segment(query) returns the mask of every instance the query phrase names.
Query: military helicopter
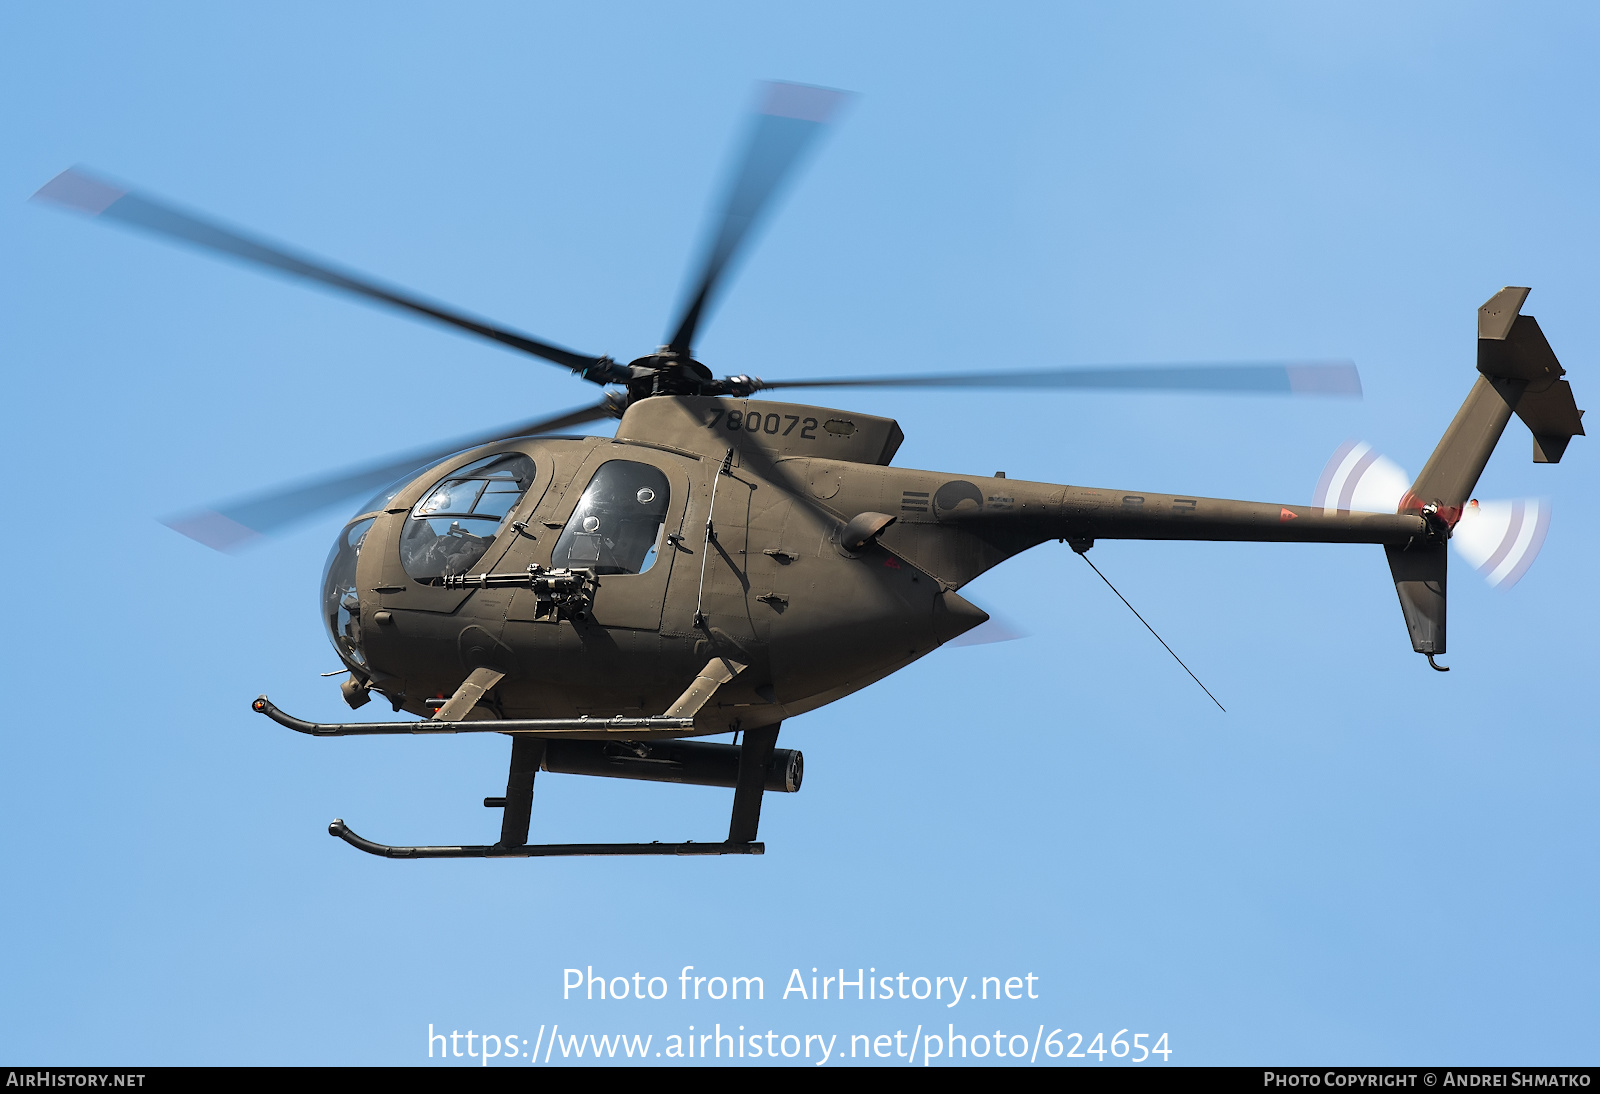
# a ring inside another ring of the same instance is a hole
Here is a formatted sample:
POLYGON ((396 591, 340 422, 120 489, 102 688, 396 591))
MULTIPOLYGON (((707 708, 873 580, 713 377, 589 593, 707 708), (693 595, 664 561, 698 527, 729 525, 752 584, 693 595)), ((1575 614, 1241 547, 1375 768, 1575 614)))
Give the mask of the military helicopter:
POLYGON ((347 723, 306 722, 257 697, 253 710, 309 736, 494 732, 513 738, 506 792, 483 803, 503 811, 499 841, 486 845, 394 846, 367 840, 336 819, 329 832, 368 853, 394 858, 764 854, 757 836, 763 794, 801 788, 802 753, 775 747, 781 723, 868 686, 984 622, 988 615, 958 594, 967 582, 1021 551, 1057 539, 1084 556, 1098 539, 1372 543, 1384 546, 1414 650, 1444 672, 1447 545, 1496 442, 1514 412, 1532 429, 1535 462, 1556 462, 1582 426, 1569 383, 1533 317, 1519 314, 1528 289, 1504 288, 1479 309, 1478 378, 1432 457, 1392 511, 1363 512, 1349 501, 1366 464, 1340 451, 1314 506, 1260 503, 967 476, 891 466, 904 434, 892 418, 750 397, 774 389, 876 387, 1139 389, 1360 394, 1353 365, 1305 363, 1064 369, 1029 372, 763 380, 746 374, 718 378, 694 356, 695 337, 740 250, 847 96, 800 84, 768 84, 668 343, 629 363, 578 353, 241 233, 73 168, 47 183, 34 198, 279 271, 470 333, 567 368, 586 382, 622 389, 579 409, 487 430, 307 483, 215 505, 167 523, 215 549, 233 550, 309 514, 369 493, 339 534, 322 575, 321 615, 343 665, 342 697, 355 709, 378 693, 408 720, 347 723), (727 787, 735 790, 726 841, 618 844, 528 844, 534 780, 538 771, 727 787), (619 417, 614 437, 557 435, 562 429, 619 417), (733 732, 735 744, 695 739, 733 732))

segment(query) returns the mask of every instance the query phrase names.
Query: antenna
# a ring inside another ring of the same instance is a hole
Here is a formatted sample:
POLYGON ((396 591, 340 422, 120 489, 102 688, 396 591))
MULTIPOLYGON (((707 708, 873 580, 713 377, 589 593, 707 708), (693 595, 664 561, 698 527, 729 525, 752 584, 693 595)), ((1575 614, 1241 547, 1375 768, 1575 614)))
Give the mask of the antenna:
POLYGON ((696 628, 705 626, 705 618, 702 608, 706 559, 710 552, 711 545, 717 540, 713 522, 715 501, 720 478, 730 473, 735 449, 730 447, 714 477, 705 527, 705 541, 703 545, 696 607, 693 623, 696 628))
POLYGON ((1073 549, 1091 568, 1132 612, 1191 678, 1225 714, 1226 709, 1151 626, 1094 564, 1087 556, 1088 545, 1092 545, 1092 541, 1080 549, 1078 542, 1070 543, 1073 549))

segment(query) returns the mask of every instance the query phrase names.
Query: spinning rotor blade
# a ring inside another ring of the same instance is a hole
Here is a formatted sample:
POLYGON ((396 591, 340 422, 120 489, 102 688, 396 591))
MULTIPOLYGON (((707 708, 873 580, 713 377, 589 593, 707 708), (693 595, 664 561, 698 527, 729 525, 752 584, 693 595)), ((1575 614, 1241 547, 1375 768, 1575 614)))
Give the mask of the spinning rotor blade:
POLYGON ((1453 532, 1452 540, 1459 552, 1484 578, 1492 587, 1510 588, 1524 575, 1534 562, 1547 535, 1551 511, 1549 500, 1528 498, 1503 501, 1469 502, 1453 532))
MULTIPOLYGON (((1491 587, 1510 588, 1526 573, 1537 557, 1547 535, 1552 506, 1546 499, 1525 498, 1483 502, 1473 499, 1465 507, 1449 538, 1459 554, 1482 575, 1491 587)), ((1312 502, 1329 516, 1357 512, 1397 512, 1410 488, 1412 477, 1365 442, 1348 441, 1335 452, 1321 473, 1312 502)))
POLYGON ((1365 442, 1348 441, 1338 449, 1325 466, 1314 493, 1313 504, 1330 516, 1356 512, 1392 513, 1397 511, 1411 483, 1411 476, 1365 442))
POLYGON ((609 359, 580 354, 470 316, 442 305, 245 235, 115 185, 74 168, 61 173, 37 191, 32 200, 62 206, 90 216, 110 219, 165 237, 313 281, 379 303, 389 305, 480 336, 564 366, 597 383, 620 382, 609 359))
MULTIPOLYGON (((544 434, 567 427, 617 415, 617 406, 610 400, 553 417, 522 422, 447 441, 265 493, 246 496, 162 520, 170 528, 213 549, 230 553, 328 508, 381 488, 404 486, 416 474, 452 454, 504 439, 544 434)), ((377 509, 386 498, 378 496, 368 508, 377 509)))
POLYGON ((1301 395, 1345 395, 1361 397, 1362 389, 1356 367, 1348 362, 1289 362, 1281 363, 1080 367, 1048 370, 865 378, 842 377, 828 379, 757 381, 756 390, 787 388, 860 387, 1160 390, 1256 392, 1301 395))
POLYGON ((690 356, 695 332, 726 270, 783 185, 789 181, 805 153, 848 97, 846 92, 790 83, 767 83, 762 108, 753 120, 739 165, 733 173, 704 256, 703 267, 668 347, 682 356, 690 356))

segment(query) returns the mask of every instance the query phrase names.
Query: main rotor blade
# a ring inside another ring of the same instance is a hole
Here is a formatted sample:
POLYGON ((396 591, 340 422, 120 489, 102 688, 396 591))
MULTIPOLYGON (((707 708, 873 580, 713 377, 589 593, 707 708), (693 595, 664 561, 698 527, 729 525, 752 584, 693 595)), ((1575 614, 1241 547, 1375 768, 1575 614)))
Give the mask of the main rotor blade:
POLYGON ((623 382, 611 374, 615 366, 609 359, 581 354, 488 322, 440 304, 262 240, 251 237, 95 177, 76 167, 60 174, 38 190, 31 200, 57 205, 91 216, 110 219, 142 230, 319 283, 350 294, 416 314, 568 367, 581 375, 598 383, 623 382))
POLYGON ((245 496, 162 520, 168 527, 215 550, 232 552, 340 503, 389 486, 402 486, 417 474, 454 453, 505 439, 544 434, 566 427, 617 415, 617 405, 610 400, 551 417, 512 424, 418 449, 267 492, 245 496))
POLYGON ((1339 395, 1361 397, 1362 390, 1358 372, 1351 362, 1287 362, 1277 363, 1082 367, 1046 370, 865 378, 855 377, 770 381, 756 380, 755 390, 790 388, 853 387, 1151 390, 1252 392, 1300 395, 1339 395))
POLYGON ((709 234, 702 270, 687 300, 682 317, 669 341, 669 348, 686 357, 691 354, 695 331, 733 259, 822 130, 848 98, 849 93, 799 84, 767 83, 763 106, 752 122, 740 160, 730 179, 713 234, 709 234))

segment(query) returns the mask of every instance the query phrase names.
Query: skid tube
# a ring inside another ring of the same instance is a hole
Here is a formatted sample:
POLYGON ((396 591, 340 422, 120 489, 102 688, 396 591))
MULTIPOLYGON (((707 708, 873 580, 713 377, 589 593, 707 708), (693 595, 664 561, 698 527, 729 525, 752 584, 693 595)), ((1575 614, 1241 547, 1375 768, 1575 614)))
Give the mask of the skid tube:
POLYGON ((253 710, 294 731, 318 737, 374 735, 480 733, 484 732, 542 734, 653 732, 675 732, 694 729, 694 718, 661 716, 633 717, 499 720, 439 722, 430 720, 363 723, 314 723, 289 715, 262 695, 251 703, 253 710))
POLYGON ((432 846, 393 846, 370 841, 351 831, 342 819, 336 819, 328 826, 330 834, 367 853, 391 859, 424 858, 510 858, 608 856, 708 856, 733 854, 764 855, 764 842, 739 843, 556 844, 504 847, 500 845, 432 846))

